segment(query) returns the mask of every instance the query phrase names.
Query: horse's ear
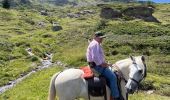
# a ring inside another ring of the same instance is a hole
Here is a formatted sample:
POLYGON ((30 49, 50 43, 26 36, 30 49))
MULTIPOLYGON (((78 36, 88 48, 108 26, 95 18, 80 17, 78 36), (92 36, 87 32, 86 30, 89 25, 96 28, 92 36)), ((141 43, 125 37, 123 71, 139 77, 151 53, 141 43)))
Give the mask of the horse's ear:
POLYGON ((131 60, 134 61, 135 61, 134 57, 130 55, 131 60))
POLYGON ((144 63, 145 62, 145 58, 142 54, 141 59, 144 63))

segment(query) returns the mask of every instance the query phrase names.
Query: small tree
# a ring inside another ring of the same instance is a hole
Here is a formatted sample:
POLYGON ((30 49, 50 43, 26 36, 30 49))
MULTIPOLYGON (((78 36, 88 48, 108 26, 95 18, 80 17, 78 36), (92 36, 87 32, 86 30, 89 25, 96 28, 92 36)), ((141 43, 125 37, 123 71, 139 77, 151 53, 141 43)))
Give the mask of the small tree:
POLYGON ((10 0, 3 0, 3 4, 2 2, 3 6, 3 8, 8 9, 10 8, 10 0))

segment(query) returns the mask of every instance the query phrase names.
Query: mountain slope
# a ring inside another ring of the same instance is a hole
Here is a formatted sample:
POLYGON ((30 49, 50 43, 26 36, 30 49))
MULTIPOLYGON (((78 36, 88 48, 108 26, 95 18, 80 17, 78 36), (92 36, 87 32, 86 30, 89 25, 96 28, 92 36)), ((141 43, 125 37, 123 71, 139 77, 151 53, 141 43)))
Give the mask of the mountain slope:
MULTIPOLYGON (((170 88, 169 70, 170 62, 169 64, 170 54, 170 27, 169 4, 161 5, 155 5, 156 9, 153 14, 161 23, 147 22, 143 20, 138 18, 134 18, 123 16, 119 18, 111 19, 105 19, 100 17, 100 13, 103 6, 90 6, 80 7, 64 6, 60 7, 56 6, 52 6, 47 8, 42 8, 47 10, 45 15, 38 9, 27 9, 27 8, 16 10, 18 9, 12 9, 8 10, 0 8, 0 74, 0 86, 6 84, 10 84, 10 81, 20 77, 31 70, 35 69, 41 64, 38 58, 44 58, 46 53, 53 53, 53 62, 60 61, 67 63, 67 67, 77 67, 87 65, 85 56, 86 48, 88 44, 87 40, 92 38, 94 32, 98 31, 102 31, 106 33, 109 37, 104 41, 103 45, 106 56, 106 60, 113 63, 121 59, 125 59, 131 55, 135 55, 135 56, 144 54, 146 57, 148 72, 148 76, 142 84, 142 89, 146 90, 151 89, 155 91, 153 95, 148 95, 143 91, 130 97, 132 100, 136 100, 137 96, 141 97, 140 100, 150 100, 148 99, 155 100, 155 98, 162 100, 169 100, 170 88), (62 29, 58 31, 53 30, 53 25, 57 25, 61 25, 62 29), (27 48, 31 48, 33 53, 36 55, 30 56, 26 51, 27 48)), ((17 100, 28 99, 32 100, 39 99, 43 99, 47 98, 47 93, 49 82, 51 75, 57 71, 57 66, 53 67, 55 68, 45 70, 33 75, 24 81, 19 84, 14 88, 0 95, 0 99, 17 100)), ((117 10, 122 10, 130 6, 136 6, 140 4, 112 4, 105 4, 104 7, 110 7, 117 10)))

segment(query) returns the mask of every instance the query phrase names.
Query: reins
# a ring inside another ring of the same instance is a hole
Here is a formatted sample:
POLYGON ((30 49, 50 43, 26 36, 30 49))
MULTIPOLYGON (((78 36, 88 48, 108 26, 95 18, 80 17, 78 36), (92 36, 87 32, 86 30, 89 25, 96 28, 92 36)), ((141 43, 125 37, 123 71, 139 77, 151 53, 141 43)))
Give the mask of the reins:
POLYGON ((127 81, 123 75, 123 74, 119 68, 116 64, 113 64, 112 67, 112 69, 113 67, 115 72, 116 70, 121 77, 121 79, 125 81, 126 84, 127 82, 127 81))

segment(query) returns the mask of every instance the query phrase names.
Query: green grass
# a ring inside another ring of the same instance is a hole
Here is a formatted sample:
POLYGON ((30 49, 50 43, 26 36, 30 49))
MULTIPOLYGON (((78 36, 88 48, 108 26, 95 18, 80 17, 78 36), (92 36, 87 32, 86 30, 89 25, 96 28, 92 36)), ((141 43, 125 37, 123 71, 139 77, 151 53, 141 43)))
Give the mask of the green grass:
POLYGON ((148 94, 143 92, 140 92, 136 93, 134 95, 130 95, 129 98, 131 100, 166 100, 170 99, 170 97, 166 96, 163 96, 155 94, 148 94))
POLYGON ((55 67, 48 69, 46 69, 40 72, 32 74, 31 76, 27 78, 22 82, 16 85, 16 87, 7 91, 5 92, 7 93, 2 94, 0 98, 0 100, 43 100, 47 99, 48 93, 48 89, 50 82, 50 80, 53 74, 54 74, 61 70, 61 66, 59 69, 58 66, 55 66, 55 67))

